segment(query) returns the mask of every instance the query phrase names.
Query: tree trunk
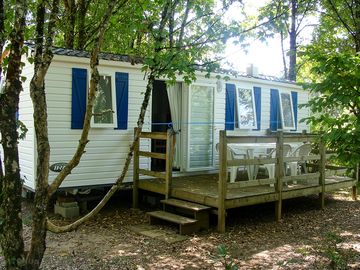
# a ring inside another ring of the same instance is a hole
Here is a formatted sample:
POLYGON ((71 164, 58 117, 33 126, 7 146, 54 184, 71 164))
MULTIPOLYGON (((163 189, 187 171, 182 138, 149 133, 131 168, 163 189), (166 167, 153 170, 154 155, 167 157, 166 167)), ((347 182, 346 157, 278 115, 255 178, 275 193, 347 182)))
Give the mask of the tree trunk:
POLYGON ((283 63, 284 77, 285 79, 289 79, 288 77, 288 73, 286 61, 286 53, 284 47, 284 33, 281 29, 280 34, 281 42, 282 58, 283 63))
POLYGON ((34 83, 33 79, 30 87, 31 91, 31 97, 33 101, 36 100, 36 106, 34 106, 34 121, 37 145, 37 155, 36 186, 36 190, 34 198, 32 216, 32 232, 31 245, 27 260, 27 269, 39 269, 46 247, 46 223, 48 198, 47 194, 50 150, 48 138, 47 120, 46 99, 45 95, 44 82, 39 86, 34 83))
POLYGON ((80 50, 84 50, 87 38, 86 38, 85 19, 87 10, 88 2, 87 0, 80 0, 78 1, 77 16, 77 22, 78 36, 77 49, 80 50))
POLYGON ((3 49, 5 42, 6 39, 5 34, 5 10, 4 1, 2 0, 0 0, 0 79, 2 75, 2 55, 3 49))
MULTIPOLYGON (((4 1, 2 0, 0 0, 0 54, 4 51, 3 50, 5 42, 5 12, 4 1)), ((0 154, 0 193, 1 195, 2 179, 2 178, 4 174, 2 165, 1 152, 0 154)), ((0 82, 3 78, 2 77, 2 56, 0 55, 0 82)), ((0 203, 1 205, 1 201, 0 203)))
POLYGON ((64 12, 65 12, 64 21, 65 27, 64 40, 66 48, 74 49, 75 26, 76 14, 76 5, 75 0, 63 0, 65 9, 64 12))
POLYGON ((291 23, 289 35, 290 40, 289 61, 289 80, 294 81, 296 81, 296 53, 297 53, 296 42, 297 35, 296 30, 296 24, 297 4, 297 0, 291 0, 291 23))
POLYGON ((49 170, 50 148, 48 137, 47 112, 45 89, 44 80, 53 56, 52 51, 53 37, 55 34, 55 24, 57 20, 59 0, 53 0, 51 4, 51 10, 47 26, 46 36, 44 36, 45 20, 46 7, 44 2, 39 2, 36 16, 37 26, 37 30, 35 58, 35 62, 34 75, 30 83, 30 94, 32 99, 34 111, 33 115, 36 138, 37 157, 36 180, 36 188, 32 211, 32 235, 30 249, 26 259, 27 269, 32 270, 39 269, 46 247, 46 235, 47 231, 46 226, 47 208, 49 199, 48 194, 48 178, 49 170))
POLYGON ((358 1, 357 0, 354 9, 355 7, 355 13, 354 11, 355 17, 355 27, 356 31, 355 35, 356 53, 360 52, 360 2, 358 1))
POLYGON ((22 90, 22 84, 20 79, 21 71, 21 59, 24 40, 25 19, 26 11, 26 0, 19 0, 16 2, 15 15, 15 22, 14 29, 10 35, 11 47, 9 58, 10 59, 7 71, 5 91, 0 97, 0 128, 2 139, 1 143, 4 153, 4 175, 1 182, 0 211, 0 239, 2 251, 5 258, 6 269, 24 269, 25 263, 24 244, 22 236, 21 199, 22 183, 20 177, 18 150, 18 138, 16 112, 18 108, 19 100, 19 95, 22 90))

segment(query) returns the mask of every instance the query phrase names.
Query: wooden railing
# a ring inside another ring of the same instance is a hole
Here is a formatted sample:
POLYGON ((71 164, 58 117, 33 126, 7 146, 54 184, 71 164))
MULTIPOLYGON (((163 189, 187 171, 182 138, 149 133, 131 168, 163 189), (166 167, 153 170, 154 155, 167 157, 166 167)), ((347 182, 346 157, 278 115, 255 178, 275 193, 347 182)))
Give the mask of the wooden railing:
MULTIPOLYGON (((165 188, 163 192, 167 198, 169 197, 171 192, 172 176, 172 169, 174 149, 175 136, 172 130, 170 129, 166 132, 140 132, 139 139, 135 146, 134 151, 134 159, 133 166, 134 170, 133 175, 133 207, 136 208, 138 207, 138 198, 139 176, 144 175, 161 179, 165 181, 165 188), (141 139, 149 139, 164 140, 166 143, 166 152, 162 153, 147 151, 141 151, 141 139), (165 160, 165 172, 154 171, 146 169, 140 169, 140 157, 144 157, 165 160)), ((136 135, 136 128, 135 133, 136 135)))
POLYGON ((225 131, 220 131, 219 154, 219 176, 218 189, 219 193, 218 202, 218 229, 221 233, 225 231, 225 221, 226 199, 227 194, 230 190, 247 187, 253 187, 263 185, 273 186, 277 196, 276 205, 276 221, 281 219, 282 202, 283 184, 292 182, 293 183, 304 181, 315 181, 316 188, 320 188, 320 199, 321 207, 324 207, 325 181, 325 177, 326 149, 320 137, 316 135, 304 134, 288 135, 280 131, 276 135, 260 136, 227 136, 225 131), (243 143, 276 143, 276 154, 275 158, 234 159, 230 160, 227 159, 228 144, 240 144, 243 143), (275 178, 271 179, 258 179, 246 181, 241 181, 233 183, 228 183, 228 166, 262 165, 265 164, 275 164, 275 178), (284 157, 283 153, 284 148, 284 144, 293 143, 314 143, 315 141, 319 142, 319 154, 313 154, 305 156, 288 156, 284 157), (299 175, 287 176, 283 174, 285 170, 284 165, 287 162, 297 162, 299 161, 317 161, 319 170, 317 172, 307 173, 299 175))

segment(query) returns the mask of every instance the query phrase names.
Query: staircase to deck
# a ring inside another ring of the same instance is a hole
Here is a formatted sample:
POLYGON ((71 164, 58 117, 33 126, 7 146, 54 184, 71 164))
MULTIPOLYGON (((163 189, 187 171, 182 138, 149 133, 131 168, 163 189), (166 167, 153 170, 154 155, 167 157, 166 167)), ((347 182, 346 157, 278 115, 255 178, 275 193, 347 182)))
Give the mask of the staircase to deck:
POLYGON ((207 206, 177 199, 171 198, 160 201, 164 204, 164 211, 158 211, 148 212, 147 214, 149 217, 150 224, 158 224, 162 221, 173 223, 179 225, 179 234, 190 234, 200 230, 209 228, 209 215, 211 208, 207 206))

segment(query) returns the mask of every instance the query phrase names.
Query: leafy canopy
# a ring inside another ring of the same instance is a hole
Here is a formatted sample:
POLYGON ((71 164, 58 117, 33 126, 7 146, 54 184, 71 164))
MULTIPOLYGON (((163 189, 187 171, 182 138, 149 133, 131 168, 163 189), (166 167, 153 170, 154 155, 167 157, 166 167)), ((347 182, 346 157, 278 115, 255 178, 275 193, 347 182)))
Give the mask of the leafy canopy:
POLYGON ((304 86, 310 90, 312 97, 308 105, 312 111, 312 116, 306 120, 313 124, 316 131, 324 133, 324 139, 328 142, 328 146, 332 149, 337 150, 338 156, 341 161, 349 165, 354 165, 360 162, 360 55, 347 52, 322 52, 318 48, 314 47, 308 50, 313 64, 311 70, 314 80, 304 86))

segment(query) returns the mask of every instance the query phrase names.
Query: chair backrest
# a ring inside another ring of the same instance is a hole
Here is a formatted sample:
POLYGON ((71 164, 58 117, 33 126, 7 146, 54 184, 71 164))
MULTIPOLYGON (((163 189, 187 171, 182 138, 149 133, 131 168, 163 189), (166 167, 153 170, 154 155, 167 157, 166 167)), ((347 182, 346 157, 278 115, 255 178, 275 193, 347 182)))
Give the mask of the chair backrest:
MULTIPOLYGON (((284 144, 283 147, 283 156, 286 157, 290 155, 292 148, 289 144, 284 144)), ((269 157, 274 158, 276 157, 276 148, 275 148, 271 150, 268 155, 269 157)))
POLYGON ((301 145, 295 149, 294 153, 293 151, 293 156, 308 156, 310 154, 311 150, 311 144, 307 143, 302 145, 301 145))
MULTIPOLYGON (((231 148, 228 147, 227 150, 227 160, 231 160, 234 159, 234 154, 231 148)), ((216 146, 216 150, 219 154, 219 143, 217 143, 216 146)))
POLYGON ((283 147, 283 156, 286 157, 290 155, 292 149, 291 145, 287 144, 284 144, 283 147))

